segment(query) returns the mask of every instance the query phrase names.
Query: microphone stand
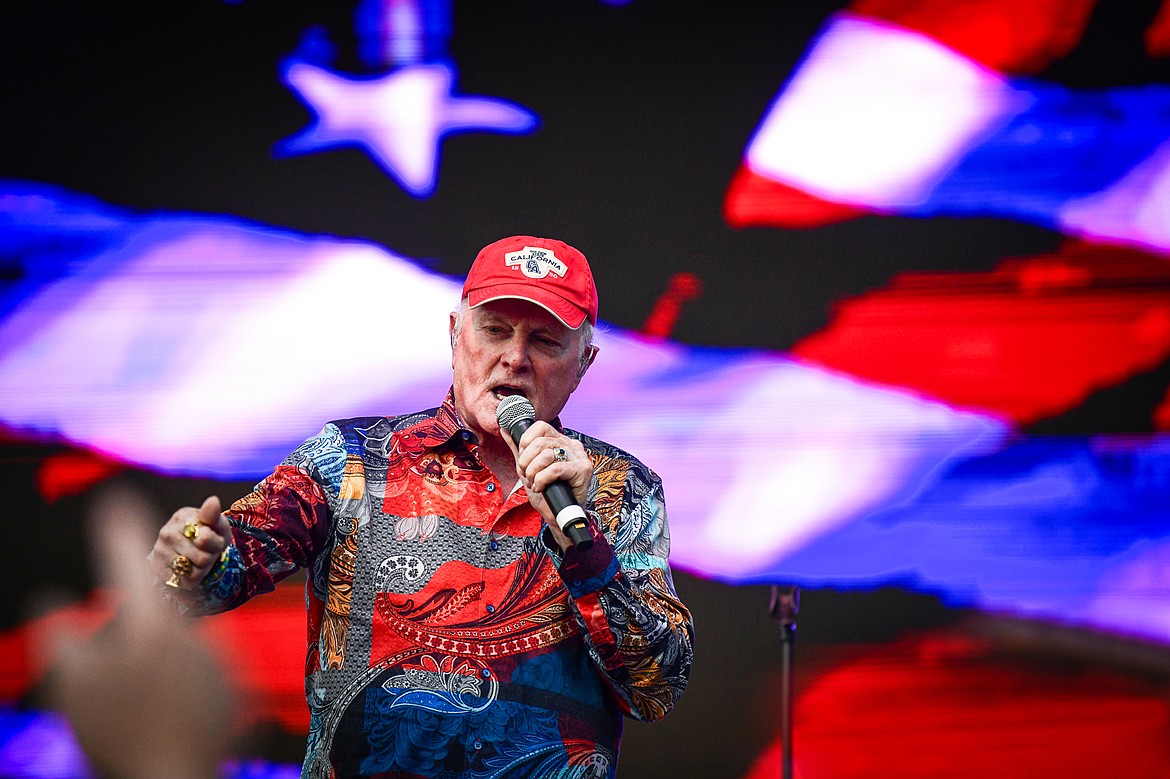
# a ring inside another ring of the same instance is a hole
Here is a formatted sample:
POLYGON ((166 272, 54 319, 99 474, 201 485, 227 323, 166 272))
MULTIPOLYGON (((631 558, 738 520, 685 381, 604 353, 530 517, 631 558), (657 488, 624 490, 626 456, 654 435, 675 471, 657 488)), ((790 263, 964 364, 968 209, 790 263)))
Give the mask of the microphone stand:
POLYGON ((799 589, 795 586, 785 586, 773 585, 771 591, 770 614, 780 627, 781 643, 781 779, 793 779, 792 711, 793 707, 792 667, 796 625, 796 617, 799 605, 799 589))

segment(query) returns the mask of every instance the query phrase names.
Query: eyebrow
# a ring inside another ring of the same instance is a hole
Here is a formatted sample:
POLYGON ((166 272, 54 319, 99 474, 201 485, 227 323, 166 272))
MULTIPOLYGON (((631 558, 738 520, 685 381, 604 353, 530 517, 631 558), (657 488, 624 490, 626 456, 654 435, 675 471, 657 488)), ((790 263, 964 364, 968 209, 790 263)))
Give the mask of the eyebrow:
MULTIPOLYGON (((572 330, 554 323, 539 324, 532 327, 531 332, 535 334, 548 334, 560 338, 573 332, 572 330)), ((509 318, 493 312, 484 312, 480 321, 483 323, 491 323, 504 324, 515 329, 517 323, 509 318)))
MULTIPOLYGON (((563 346, 568 346, 572 336, 575 331, 558 322, 550 322, 534 325, 530 331, 530 335, 551 337, 563 346)), ((483 310, 476 321, 476 327, 488 326, 494 324, 502 325, 514 330, 518 323, 506 315, 490 310, 483 310)))

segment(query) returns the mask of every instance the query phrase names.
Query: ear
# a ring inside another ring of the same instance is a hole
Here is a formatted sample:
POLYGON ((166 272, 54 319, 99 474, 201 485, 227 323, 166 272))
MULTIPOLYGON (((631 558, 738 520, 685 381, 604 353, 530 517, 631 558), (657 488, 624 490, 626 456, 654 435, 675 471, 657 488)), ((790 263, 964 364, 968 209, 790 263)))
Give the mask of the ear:
POLYGON ((457 315, 453 311, 449 316, 449 339, 452 350, 452 367, 454 367, 455 330, 455 326, 457 315))
POLYGON ((581 364, 578 371, 577 380, 578 385, 588 369, 593 363, 599 351, 599 347, 595 345, 591 345, 587 354, 581 364))

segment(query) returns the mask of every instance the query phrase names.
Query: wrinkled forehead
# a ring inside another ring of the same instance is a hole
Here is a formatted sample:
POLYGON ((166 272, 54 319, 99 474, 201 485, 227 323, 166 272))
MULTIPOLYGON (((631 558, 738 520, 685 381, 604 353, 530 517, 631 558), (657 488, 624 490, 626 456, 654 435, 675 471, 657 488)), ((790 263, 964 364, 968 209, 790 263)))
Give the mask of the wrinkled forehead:
POLYGON ((486 302, 469 310, 474 322, 496 322, 530 330, 541 330, 555 334, 559 337, 570 335, 579 336, 580 332, 569 328, 546 309, 533 302, 517 298, 502 298, 486 302))

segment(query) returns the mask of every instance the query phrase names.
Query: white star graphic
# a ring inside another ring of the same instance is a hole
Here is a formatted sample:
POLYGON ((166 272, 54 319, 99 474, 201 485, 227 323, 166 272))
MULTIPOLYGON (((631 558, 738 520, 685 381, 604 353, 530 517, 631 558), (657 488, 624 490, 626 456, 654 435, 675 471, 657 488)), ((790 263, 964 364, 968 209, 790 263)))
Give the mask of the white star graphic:
POLYGON ((522 134, 536 127, 537 116, 524 109, 501 99, 452 95, 454 71, 443 64, 412 65, 373 79, 350 78, 302 61, 292 61, 283 68, 284 83, 315 113, 315 120, 301 132, 278 143, 274 151, 279 155, 305 154, 347 144, 361 147, 412 196, 427 197, 434 191, 438 171, 439 143, 444 135, 462 130, 522 134))

